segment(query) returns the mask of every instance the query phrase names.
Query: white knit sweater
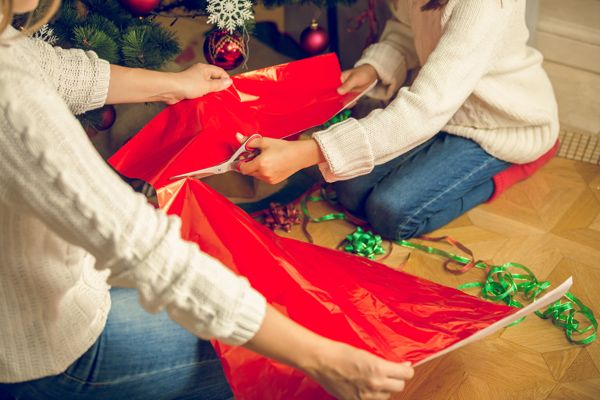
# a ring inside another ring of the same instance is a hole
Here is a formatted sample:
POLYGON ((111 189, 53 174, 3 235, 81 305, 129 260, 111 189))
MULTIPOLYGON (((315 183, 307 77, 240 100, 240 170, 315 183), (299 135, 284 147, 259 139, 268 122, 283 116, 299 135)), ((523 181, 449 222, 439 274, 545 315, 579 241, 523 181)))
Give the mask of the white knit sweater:
POLYGON ((327 181, 348 179, 368 173, 377 165, 384 163, 410 150, 432 137, 441 130, 474 140, 493 156, 512 163, 526 163, 536 159, 552 147, 557 138, 559 129, 557 107, 552 87, 542 67, 542 55, 526 45, 529 34, 525 24, 525 0, 449 0, 436 21, 431 16, 432 11, 422 12, 418 9, 425 0, 398 0, 393 8, 396 18, 388 22, 380 41, 368 48, 357 65, 370 64, 376 69, 384 87, 378 91, 398 95, 385 109, 375 110, 362 120, 350 119, 314 135, 326 159, 319 167, 327 181), (412 86, 397 88, 406 79, 407 70, 420 64, 421 68, 412 86))
POLYGON ((165 309, 174 320, 199 337, 219 339, 232 344, 242 344, 253 336, 262 322, 266 307, 265 299, 250 287, 247 281, 236 276, 214 259, 200 252, 195 244, 187 243, 180 238, 180 220, 150 207, 143 196, 135 193, 108 167, 92 146, 78 121, 71 115, 101 106, 106 99, 110 72, 109 64, 90 52, 54 48, 40 41, 22 38, 6 42, 6 38, 17 34, 12 28, 2 35, 0 47, 0 382, 14 382, 28 380, 62 372, 94 343, 102 331, 110 308, 109 285, 136 288, 143 307, 151 313, 165 309))

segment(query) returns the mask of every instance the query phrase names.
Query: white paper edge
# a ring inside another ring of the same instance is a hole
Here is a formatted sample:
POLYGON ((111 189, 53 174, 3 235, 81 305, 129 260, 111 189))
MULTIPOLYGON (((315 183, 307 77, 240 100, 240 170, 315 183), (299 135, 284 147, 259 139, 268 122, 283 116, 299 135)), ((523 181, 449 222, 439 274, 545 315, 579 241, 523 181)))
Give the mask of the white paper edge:
POLYGON ((352 106, 357 103, 359 99, 363 97, 377 85, 378 81, 379 80, 376 80, 364 90, 353 100, 349 103, 344 106, 336 115, 340 112, 345 110, 351 108, 350 106, 352 106))
POLYGON ((494 333, 515 321, 536 311, 550 304, 555 302, 564 296, 571 286, 573 281, 571 276, 566 281, 534 302, 507 317, 506 317, 462 340, 445 349, 434 354, 414 364, 415 367, 447 354, 452 351, 484 338, 494 333))

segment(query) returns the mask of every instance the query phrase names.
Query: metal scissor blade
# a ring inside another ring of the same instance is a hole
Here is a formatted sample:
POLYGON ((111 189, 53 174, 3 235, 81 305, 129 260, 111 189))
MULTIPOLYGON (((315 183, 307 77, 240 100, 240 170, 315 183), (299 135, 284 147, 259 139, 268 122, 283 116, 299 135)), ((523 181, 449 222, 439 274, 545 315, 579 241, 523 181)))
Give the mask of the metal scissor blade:
POLYGON ((262 137, 258 134, 253 134, 245 140, 228 160, 218 165, 170 177, 169 180, 174 180, 189 177, 200 179, 211 175, 220 174, 235 170, 239 157, 245 153, 250 153, 256 157, 257 151, 251 148, 248 148, 247 144, 253 139, 262 137))
POLYGON ((174 176, 168 179, 173 180, 178 179, 186 177, 192 177, 198 179, 217 174, 221 174, 226 172, 232 170, 231 165, 231 161, 226 161, 226 162, 219 164, 215 166, 202 169, 182 174, 174 176))
POLYGON ((210 176, 215 174, 215 172, 200 172, 203 170, 199 170, 199 171, 192 172, 179 175, 173 176, 168 179, 173 180, 175 180, 187 177, 199 179, 210 176))

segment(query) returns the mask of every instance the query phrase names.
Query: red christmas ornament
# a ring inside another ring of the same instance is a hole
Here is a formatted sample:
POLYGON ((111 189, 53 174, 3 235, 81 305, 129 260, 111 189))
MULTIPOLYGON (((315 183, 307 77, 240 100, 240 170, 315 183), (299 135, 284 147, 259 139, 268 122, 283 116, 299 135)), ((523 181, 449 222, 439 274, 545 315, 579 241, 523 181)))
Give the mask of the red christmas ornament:
POLYGON ((156 8, 160 4, 160 0, 120 0, 121 4, 130 12, 135 15, 147 15, 156 8))
POLYGON ((208 63, 221 67, 226 70, 231 70, 236 68, 246 61, 247 49, 246 44, 242 37, 239 33, 235 32, 231 34, 225 30, 215 30, 208 35, 204 43, 204 55, 208 63))
POLYGON ((110 105, 105 105, 101 110, 101 120, 95 127, 96 129, 101 130, 106 130, 110 128, 114 123, 116 119, 116 110, 114 106, 110 105))
POLYGON ((90 139, 94 137, 98 134, 98 132, 94 127, 90 126, 84 126, 84 130, 90 139))
POLYGON ((313 20, 310 26, 305 29, 301 34, 300 41, 301 46, 304 51, 311 55, 315 55, 323 52, 329 45, 329 38, 327 32, 323 28, 319 26, 316 20, 313 20))

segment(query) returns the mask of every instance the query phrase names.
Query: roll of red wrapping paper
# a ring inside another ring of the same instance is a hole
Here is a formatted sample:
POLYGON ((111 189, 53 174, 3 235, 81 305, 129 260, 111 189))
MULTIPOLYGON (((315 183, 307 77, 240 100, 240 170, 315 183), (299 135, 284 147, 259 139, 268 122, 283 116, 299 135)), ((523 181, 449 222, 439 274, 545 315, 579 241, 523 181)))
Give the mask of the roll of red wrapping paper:
POLYGON ((169 177, 216 165, 228 159, 240 145, 234 136, 238 132, 248 135, 258 133, 266 137, 277 138, 287 138, 324 123, 354 101, 361 93, 337 94, 341 81, 341 70, 335 53, 319 56, 275 66, 233 76, 233 84, 230 88, 192 100, 185 100, 168 107, 156 116, 134 137, 114 155, 110 158, 109 163, 127 177, 141 179, 159 188, 169 183, 169 177))
MULTIPOLYGON (((200 181, 185 178, 159 190, 159 202, 166 212, 181 216, 183 237, 198 244, 203 251, 217 258, 235 272, 246 277, 254 287, 266 297, 269 303, 300 324, 326 337, 353 345, 390 360, 418 362, 449 347, 515 312, 514 308, 487 302, 454 289, 392 269, 364 258, 294 240, 279 237, 222 196, 200 181)), ((214 342, 215 346, 236 399, 268 400, 287 399, 326 399, 330 396, 314 382, 300 372, 240 347, 233 347, 214 342)))

